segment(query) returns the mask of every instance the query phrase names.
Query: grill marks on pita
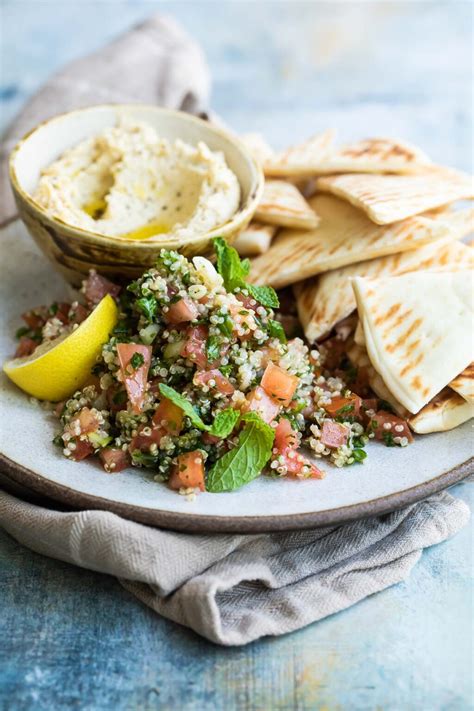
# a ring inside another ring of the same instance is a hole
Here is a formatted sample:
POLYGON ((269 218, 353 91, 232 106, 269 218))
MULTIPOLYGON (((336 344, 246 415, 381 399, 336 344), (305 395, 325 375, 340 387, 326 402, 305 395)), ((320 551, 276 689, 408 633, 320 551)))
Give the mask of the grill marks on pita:
POLYGON ((325 174, 353 172, 376 173, 418 173, 430 169, 432 164, 429 158, 418 148, 406 142, 389 138, 368 138, 338 147, 334 146, 335 131, 330 130, 317 135, 302 143, 291 147, 284 151, 271 156, 267 154, 263 163, 264 173, 269 176, 297 177, 303 175, 307 177, 325 174))
POLYGON ((377 280, 356 277, 352 282, 368 354, 372 365, 379 374, 390 392, 406 409, 415 414, 456 377, 469 366, 474 359, 473 347, 470 336, 473 314, 473 288, 472 272, 464 271, 456 273, 422 273, 418 272, 377 280))
POLYGON ((454 171, 437 169, 422 175, 385 175, 349 174, 318 178, 317 183, 318 189, 329 192, 348 201, 356 207, 364 211, 373 222, 380 225, 389 224, 456 201, 474 197, 474 185, 470 177, 454 171))
POLYGON ((250 276, 252 281, 257 284, 267 284, 277 288, 289 285, 315 275, 353 263, 382 256, 406 251, 431 242, 449 237, 449 229, 442 221, 422 216, 415 217, 390 226, 377 226, 365 214, 348 203, 329 195, 317 195, 309 201, 312 208, 320 217, 320 223, 316 229, 311 231, 291 230, 283 230, 277 235, 271 248, 267 253, 253 260, 250 276))

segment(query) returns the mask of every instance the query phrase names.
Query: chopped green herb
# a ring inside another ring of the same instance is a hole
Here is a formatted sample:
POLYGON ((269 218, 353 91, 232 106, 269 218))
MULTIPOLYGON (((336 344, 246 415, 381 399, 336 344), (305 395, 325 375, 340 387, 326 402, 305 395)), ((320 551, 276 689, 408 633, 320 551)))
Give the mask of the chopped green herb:
POLYGON ((136 301, 137 306, 141 313, 146 317, 149 322, 153 321, 155 315, 157 310, 157 302, 154 296, 144 296, 136 301))
POLYGON ((159 460, 159 455, 147 452, 143 452, 139 450, 134 450, 131 454, 133 464, 144 467, 149 468, 154 468, 157 464, 159 460))
POLYGON ((26 335, 30 332, 30 328, 28 327, 20 327, 16 332, 15 336, 16 336, 17 339, 19 339, 26 335))
POLYGON ((215 336, 210 336, 206 342, 206 353, 207 359, 211 364, 218 359, 220 355, 221 347, 221 342, 219 338, 215 336))
POLYGON ((59 308, 57 302, 55 302, 49 307, 48 311, 49 315, 54 316, 57 314, 59 308))
POLYGON ((384 431, 386 432, 383 432, 382 438, 384 442, 387 447, 391 447, 396 446, 392 433, 388 431, 384 431))
POLYGON ((348 403, 337 410, 335 414, 340 416, 346 413, 352 412, 354 409, 354 404, 352 403, 348 403))
POLYGON ((361 462, 366 459, 367 455, 367 453, 361 448, 357 448, 353 450, 352 455, 353 457, 356 462, 361 462))
POLYGON ((134 370, 136 370, 144 364, 145 360, 143 354, 142 354, 138 352, 134 352, 130 360, 130 364, 134 370))
POLYGON ((286 344, 287 340, 285 332, 281 323, 275 320, 270 319, 268 322, 268 332, 271 337, 279 338, 280 342, 286 344))
POLYGON ((52 441, 55 446, 63 448, 64 446, 64 442, 61 435, 59 434, 55 436, 52 441))

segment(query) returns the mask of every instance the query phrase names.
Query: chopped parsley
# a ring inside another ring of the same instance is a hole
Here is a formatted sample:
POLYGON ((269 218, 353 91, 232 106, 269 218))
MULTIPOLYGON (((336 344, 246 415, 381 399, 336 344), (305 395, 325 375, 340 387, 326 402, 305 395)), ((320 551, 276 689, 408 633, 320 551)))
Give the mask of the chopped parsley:
POLYGON ((135 352, 132 356, 130 360, 130 364, 133 369, 136 370, 141 367, 144 363, 145 361, 144 357, 141 353, 137 352, 135 352))

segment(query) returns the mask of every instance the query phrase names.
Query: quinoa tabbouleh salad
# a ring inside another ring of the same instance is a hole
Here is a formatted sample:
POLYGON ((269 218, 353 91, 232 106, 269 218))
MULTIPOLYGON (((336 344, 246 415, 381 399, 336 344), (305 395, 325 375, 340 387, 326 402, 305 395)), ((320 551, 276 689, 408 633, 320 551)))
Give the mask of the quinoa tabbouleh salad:
POLYGON ((42 307, 23 315, 27 326, 19 332, 20 341, 16 356, 29 356, 39 344, 76 330, 108 293, 116 300, 120 317, 96 361, 87 385, 53 407, 62 427, 53 441, 68 459, 77 461, 98 455, 106 472, 118 472, 129 466, 144 467, 154 472, 155 480, 166 481, 171 488, 192 497, 196 491, 221 492, 237 489, 265 471, 276 477, 321 478, 325 475, 319 465, 324 459, 339 467, 364 462, 368 439, 382 440, 387 446, 405 446, 412 438, 407 423, 370 392, 362 373, 347 359, 348 339, 343 330, 312 350, 293 330, 295 318, 278 310, 280 301, 273 288, 247 284, 249 266, 223 238, 214 239, 217 267, 204 257, 194 257, 191 262, 177 252, 162 250, 156 265, 123 289, 92 271, 83 288, 84 303, 57 303, 48 309, 42 307))

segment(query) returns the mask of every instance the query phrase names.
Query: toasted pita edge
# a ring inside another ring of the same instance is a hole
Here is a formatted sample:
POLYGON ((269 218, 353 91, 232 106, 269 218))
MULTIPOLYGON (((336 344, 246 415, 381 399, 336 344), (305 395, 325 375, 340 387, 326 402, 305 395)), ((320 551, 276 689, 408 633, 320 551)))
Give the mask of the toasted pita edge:
POLYGON ((474 417, 474 404, 466 401, 458 394, 449 388, 445 388, 426 405, 415 415, 409 417, 408 424, 413 431, 419 434, 426 434, 430 433, 450 430, 455 428, 474 417))
POLYGON ((262 199, 255 212, 254 216, 255 220, 265 223, 293 229, 306 230, 315 229, 321 221, 319 217, 300 192, 296 186, 287 182, 274 180, 267 183, 265 187, 262 199), (289 205, 287 201, 293 201, 294 207, 289 205))
POLYGON ((265 253, 270 248, 272 240, 278 228, 273 225, 266 225, 255 222, 253 222, 237 236, 232 245, 239 253, 242 257, 254 257, 265 253))
POLYGON ((466 401, 474 404, 474 361, 461 373, 449 383, 449 387, 463 397, 466 401))

